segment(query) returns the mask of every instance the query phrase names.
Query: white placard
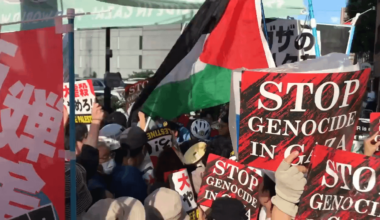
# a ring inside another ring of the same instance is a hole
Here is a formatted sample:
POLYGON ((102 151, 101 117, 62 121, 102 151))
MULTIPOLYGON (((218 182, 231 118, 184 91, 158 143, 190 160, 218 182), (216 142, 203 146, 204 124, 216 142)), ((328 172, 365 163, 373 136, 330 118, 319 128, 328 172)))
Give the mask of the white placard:
POLYGON ((193 189, 191 185, 190 178, 186 169, 183 169, 177 172, 176 172, 171 175, 172 176, 171 181, 172 181, 174 190, 178 192, 181 197, 182 201, 183 209, 187 212, 191 211, 197 208, 197 204, 195 200, 194 193, 193 189))

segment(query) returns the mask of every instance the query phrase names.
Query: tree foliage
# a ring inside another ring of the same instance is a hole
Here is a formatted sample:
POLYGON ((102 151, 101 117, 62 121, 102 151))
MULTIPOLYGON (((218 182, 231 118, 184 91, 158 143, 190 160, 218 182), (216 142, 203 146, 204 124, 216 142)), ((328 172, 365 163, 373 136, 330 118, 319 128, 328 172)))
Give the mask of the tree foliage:
MULTIPOLYGON (((372 57, 374 49, 375 40, 376 18, 376 10, 372 10, 360 16, 356 24, 355 34, 353 40, 351 52, 353 53, 362 54, 369 53, 371 58, 372 57)), ((377 0, 348 0, 346 10, 347 8, 347 13, 349 18, 354 18, 357 13, 362 13, 376 6, 377 4, 377 0)))
POLYGON ((151 70, 144 70, 140 72, 133 72, 133 74, 128 77, 130 78, 149 78, 154 75, 154 72, 151 70))

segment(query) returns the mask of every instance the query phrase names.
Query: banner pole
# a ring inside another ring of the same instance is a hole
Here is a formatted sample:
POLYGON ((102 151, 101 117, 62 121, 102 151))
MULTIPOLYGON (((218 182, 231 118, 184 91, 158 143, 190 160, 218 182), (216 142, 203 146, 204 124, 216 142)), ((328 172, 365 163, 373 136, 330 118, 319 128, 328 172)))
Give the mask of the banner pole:
POLYGON ((311 24, 312 31, 315 41, 315 51, 317 59, 319 56, 320 58, 320 51, 318 41, 318 36, 316 27, 317 25, 316 20, 314 16, 314 12, 313 7, 312 0, 308 0, 309 6, 309 12, 311 20, 310 22, 311 24))
MULTIPOLYGON (((69 64, 69 87, 70 111, 69 115, 70 115, 69 119, 70 137, 70 151, 72 156, 77 154, 75 154, 76 146, 76 142, 75 135, 76 137, 75 120, 75 79, 74 58, 74 30, 68 33, 68 42, 69 64)), ((71 215, 71 220, 76 220, 77 214, 76 205, 77 207, 76 200, 76 160, 75 156, 70 159, 70 199, 71 207, 70 205, 71 215)), ((68 20, 69 26, 70 24, 74 28, 75 9, 69 8, 71 9, 67 9, 68 20)))
POLYGON ((262 17, 264 29, 266 39, 270 49, 272 48, 272 45, 269 44, 269 39, 267 29, 265 18, 264 8, 263 3, 263 1, 261 0, 261 5, 262 17))
POLYGON ((145 127, 144 132, 146 132, 148 128, 149 124, 151 120, 151 117, 148 117, 145 127))
POLYGON ((350 55, 352 46, 352 44, 354 36, 356 26, 355 28, 355 26, 358 19, 361 14, 359 13, 358 12, 354 18, 353 18, 350 32, 348 44, 347 43, 346 55, 350 55))

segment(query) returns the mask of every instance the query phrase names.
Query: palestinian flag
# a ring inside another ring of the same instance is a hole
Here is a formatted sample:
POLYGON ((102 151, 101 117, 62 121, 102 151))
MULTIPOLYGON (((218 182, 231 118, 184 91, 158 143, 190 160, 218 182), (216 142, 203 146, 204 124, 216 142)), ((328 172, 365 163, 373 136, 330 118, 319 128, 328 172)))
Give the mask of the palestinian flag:
POLYGON ((134 104, 132 111, 142 108, 143 112, 152 117, 159 116, 168 120, 172 119, 182 114, 201 109, 210 107, 229 102, 230 96, 231 73, 233 69, 243 68, 252 69, 274 67, 274 63, 267 43, 261 30, 262 20, 260 0, 207 0, 186 28, 173 47, 157 71, 134 104))

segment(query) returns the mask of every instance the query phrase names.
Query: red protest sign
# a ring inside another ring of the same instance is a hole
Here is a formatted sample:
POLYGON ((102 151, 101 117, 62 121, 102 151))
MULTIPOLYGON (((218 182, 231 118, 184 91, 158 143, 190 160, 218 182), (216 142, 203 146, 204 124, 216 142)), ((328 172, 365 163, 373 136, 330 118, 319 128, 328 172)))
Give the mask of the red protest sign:
POLYGON ((319 145, 314 148, 310 170, 304 192, 300 199, 298 212, 296 219, 300 220, 309 219, 338 219, 342 220, 361 219, 376 219, 380 217, 380 198, 379 194, 380 186, 380 159, 373 157, 367 157, 363 155, 335 149, 319 145))
POLYGON ((344 73, 298 73, 294 74, 284 73, 252 72, 247 71, 242 74, 241 89, 239 154, 239 162, 251 166, 275 171, 282 160, 295 150, 302 152, 295 163, 300 164, 309 164, 312 147, 316 144, 322 144, 334 148, 350 150, 352 144, 362 102, 362 98, 365 93, 370 69, 361 71, 344 73))
POLYGON ((198 203, 204 206, 211 207, 213 201, 217 198, 226 196, 231 198, 235 198, 241 201, 246 207, 247 212, 246 215, 251 217, 247 219, 256 219, 258 216, 259 207, 258 196, 258 187, 262 180, 262 177, 257 174, 253 169, 228 159, 212 154, 211 153, 208 157, 207 165, 203 176, 202 183, 198 196, 198 203))
POLYGON ((55 33, 55 27, 40 29, 0 34, 0 117, 1 128, 0 135, 0 180, 1 188, 0 205, 0 219, 7 219, 25 215, 32 219, 42 218, 51 219, 52 208, 57 214, 52 215, 57 219, 64 219, 65 205, 64 199, 65 193, 64 159, 58 157, 59 151, 64 149, 63 145, 62 107, 63 109, 62 90, 63 79, 62 74, 63 65, 62 50, 62 36, 55 33))
POLYGON ((125 92, 126 108, 126 112, 128 112, 129 113, 131 108, 136 100, 139 96, 142 91, 148 82, 148 80, 141 80, 136 83, 131 85, 127 85, 125 88, 125 92))

